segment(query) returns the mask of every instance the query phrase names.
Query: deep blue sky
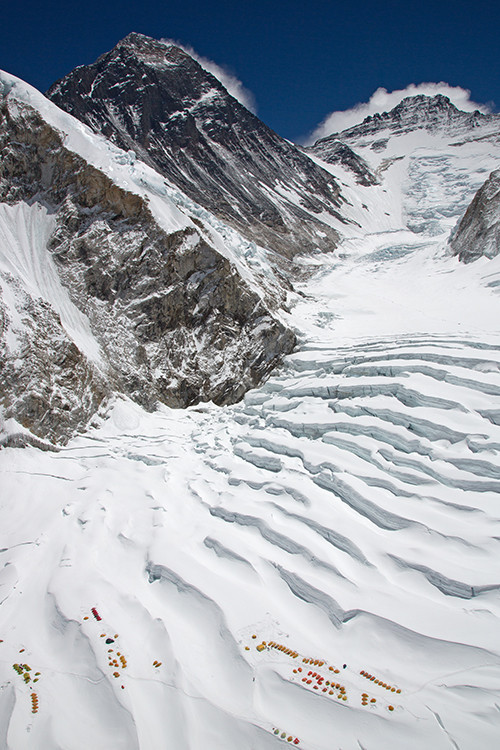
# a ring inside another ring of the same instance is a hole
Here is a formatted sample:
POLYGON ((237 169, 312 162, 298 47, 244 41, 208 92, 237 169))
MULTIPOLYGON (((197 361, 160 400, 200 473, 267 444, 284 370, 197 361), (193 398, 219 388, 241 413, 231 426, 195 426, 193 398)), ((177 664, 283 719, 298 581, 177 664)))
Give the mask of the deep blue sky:
POLYGON ((367 100, 379 85, 391 90, 426 81, 443 81, 470 89, 475 102, 500 104, 499 46, 500 2, 432 0, 301 0, 252 0, 167 0, 62 2, 58 0, 28 0, 0 5, 0 68, 20 77, 43 91, 77 65, 91 63, 132 30, 158 38, 169 37, 190 45, 199 53, 230 69, 255 96, 258 115, 280 134, 295 141, 309 132, 332 110, 342 110, 367 100))

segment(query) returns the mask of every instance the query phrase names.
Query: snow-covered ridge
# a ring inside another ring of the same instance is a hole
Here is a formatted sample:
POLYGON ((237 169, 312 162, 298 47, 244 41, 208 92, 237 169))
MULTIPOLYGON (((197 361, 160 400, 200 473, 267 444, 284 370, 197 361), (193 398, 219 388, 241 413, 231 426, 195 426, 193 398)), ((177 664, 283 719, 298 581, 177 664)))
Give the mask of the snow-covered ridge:
POLYGON ((88 163, 107 174, 120 187, 148 199, 155 218, 167 232, 173 232, 194 224, 171 203, 166 195, 164 180, 150 168, 141 162, 137 162, 133 154, 128 154, 115 146, 103 136, 98 134, 55 105, 36 89, 10 74, 0 71, 0 83, 5 101, 15 115, 17 103, 29 105, 51 126, 63 135, 64 145, 67 149, 77 154, 88 163))

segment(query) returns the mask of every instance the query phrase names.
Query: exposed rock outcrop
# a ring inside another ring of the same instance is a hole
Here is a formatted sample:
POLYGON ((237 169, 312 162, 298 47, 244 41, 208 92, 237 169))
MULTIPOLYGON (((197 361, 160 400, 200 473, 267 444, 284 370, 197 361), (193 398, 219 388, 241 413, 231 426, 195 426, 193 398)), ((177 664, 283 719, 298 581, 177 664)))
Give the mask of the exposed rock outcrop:
POLYGON ((14 418, 35 435, 55 442, 66 439, 77 429, 84 426, 110 393, 110 384, 96 365, 87 359, 71 339, 56 313, 46 301, 28 292, 15 277, 2 274, 0 286, 9 288, 9 297, 15 301, 7 305, 5 292, 0 288, 0 371, 2 375, 0 383, 0 405, 6 418, 14 418))
POLYGON ((450 245, 453 252, 461 261, 470 262, 482 256, 490 258, 494 257, 500 253, 500 170, 494 170, 481 188, 477 192, 450 240, 450 245))
POLYGON ((83 427, 102 402, 113 392, 123 392, 149 408, 159 401, 172 406, 185 406, 206 399, 223 405, 240 399, 247 389, 259 383, 294 345, 295 337, 274 315, 282 300, 262 291, 243 277, 236 267, 210 244, 209 234, 186 220, 187 227, 169 233, 157 223, 145 198, 116 185, 111 178, 65 147, 64 137, 29 106, 6 96, 0 102, 0 207, 6 222, 22 205, 29 216, 33 210, 43 214, 48 236, 37 251, 43 255, 35 264, 30 257, 35 251, 28 240, 25 260, 10 264, 9 247, 3 248, 5 263, 0 267, 2 326, 0 364, 2 371, 0 401, 5 417, 14 417, 37 436, 61 442, 83 427), (75 313, 87 321, 94 354, 81 346, 57 311, 57 297, 67 293, 75 313), (54 263, 54 290, 43 292, 37 278, 37 262, 42 277, 54 263))
POLYGON ((306 150, 329 164, 340 164, 350 171, 355 175, 357 183, 364 186, 379 184, 379 180, 371 171, 366 161, 352 150, 350 147, 340 141, 327 137, 316 142, 315 145, 306 150))

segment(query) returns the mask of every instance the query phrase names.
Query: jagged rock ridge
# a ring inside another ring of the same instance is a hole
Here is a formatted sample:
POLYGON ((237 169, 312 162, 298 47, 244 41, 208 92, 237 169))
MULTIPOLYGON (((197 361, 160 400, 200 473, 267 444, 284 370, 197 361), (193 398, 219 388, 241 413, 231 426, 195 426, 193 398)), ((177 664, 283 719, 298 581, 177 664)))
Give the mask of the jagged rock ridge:
POLYGON ((481 256, 492 258, 500 253, 500 170, 495 170, 476 194, 460 222, 450 241, 451 248, 460 260, 467 262, 474 260, 481 256))
POLYGON ((332 225, 343 221, 339 210, 342 204, 339 188, 333 177, 318 166, 299 149, 272 131, 228 93, 221 83, 179 47, 132 33, 91 65, 79 67, 51 87, 46 94, 53 102, 111 140, 122 148, 133 150, 139 158, 169 179, 191 198, 230 224, 248 238, 289 257, 299 252, 334 250, 340 236, 332 225))
POLYGON ((357 183, 364 186, 368 186, 379 184, 379 180, 370 169, 366 161, 356 153, 347 145, 330 137, 327 137, 316 142, 313 147, 306 150, 329 164, 340 164, 355 175, 357 183))
POLYGON ((500 115, 484 114, 477 110, 470 112, 464 112, 460 110, 452 103, 448 97, 441 94, 430 96, 421 94, 414 96, 406 97, 390 111, 367 116, 360 124, 331 135, 315 144, 314 149, 318 144, 324 151, 327 141, 354 142, 360 138, 373 136, 387 130, 386 135, 399 135, 421 129, 431 132, 450 131, 456 134, 467 133, 477 128, 492 125, 497 131, 500 124, 500 115))

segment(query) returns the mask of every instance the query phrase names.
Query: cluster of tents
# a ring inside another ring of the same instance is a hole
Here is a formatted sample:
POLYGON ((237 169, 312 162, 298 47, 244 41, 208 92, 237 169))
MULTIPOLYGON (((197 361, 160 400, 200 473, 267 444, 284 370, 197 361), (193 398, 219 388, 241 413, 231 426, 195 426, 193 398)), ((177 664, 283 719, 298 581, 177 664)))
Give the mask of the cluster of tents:
POLYGON ((360 674, 366 678, 382 687, 391 692, 399 694, 401 693, 401 689, 395 687, 386 683, 372 675, 364 670, 360 670, 360 674))
POLYGON ((285 732, 284 731, 280 733, 280 730, 276 728, 273 729, 275 735, 280 735, 281 739, 286 739, 287 741, 297 745, 300 743, 299 739, 295 737, 294 739, 292 735, 289 735, 285 732))

